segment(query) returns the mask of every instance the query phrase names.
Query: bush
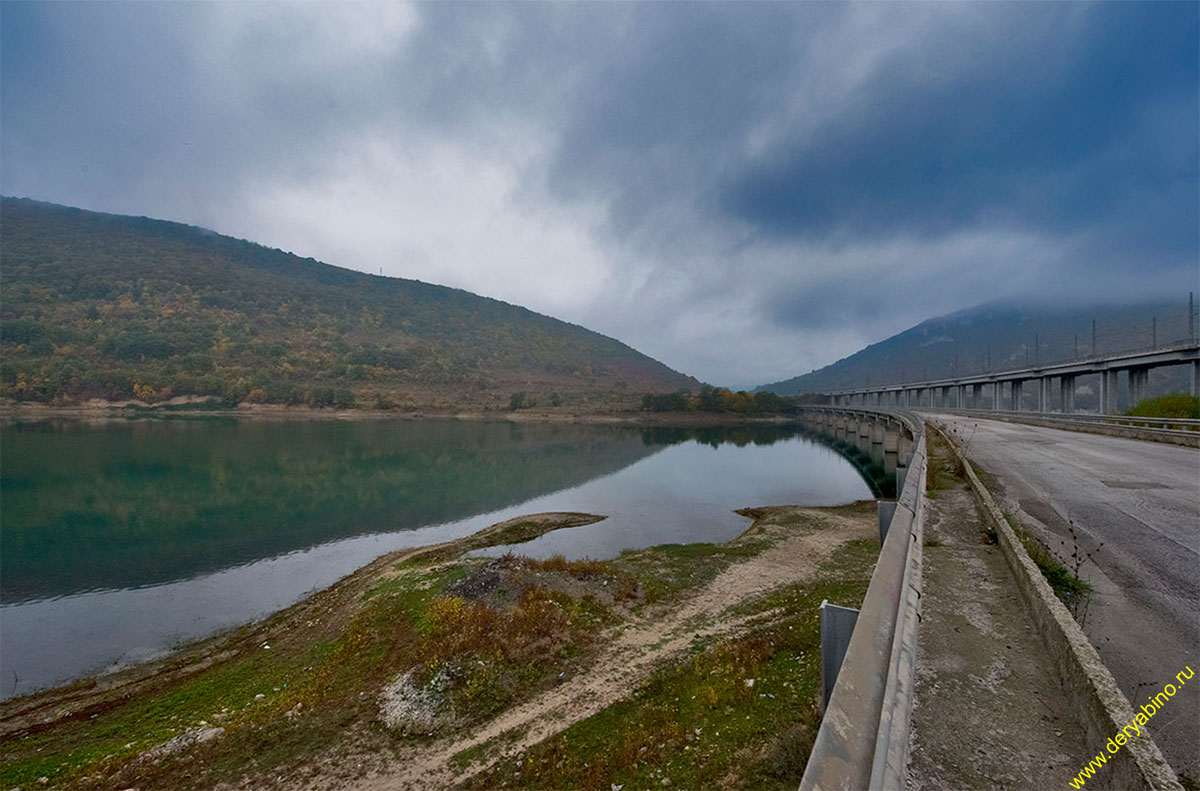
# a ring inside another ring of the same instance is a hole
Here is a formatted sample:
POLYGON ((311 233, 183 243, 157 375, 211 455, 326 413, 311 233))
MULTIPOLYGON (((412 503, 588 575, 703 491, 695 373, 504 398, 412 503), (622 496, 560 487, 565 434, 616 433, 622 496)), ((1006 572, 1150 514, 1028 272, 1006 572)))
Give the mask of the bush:
POLYGON ((687 394, 683 392, 665 394, 647 394, 643 396, 642 409, 657 412, 668 411, 686 411, 689 405, 689 400, 687 394))
POLYGON ((1183 418, 1200 419, 1200 397, 1179 393, 1141 400, 1125 414, 1129 416, 1164 418, 1183 418))

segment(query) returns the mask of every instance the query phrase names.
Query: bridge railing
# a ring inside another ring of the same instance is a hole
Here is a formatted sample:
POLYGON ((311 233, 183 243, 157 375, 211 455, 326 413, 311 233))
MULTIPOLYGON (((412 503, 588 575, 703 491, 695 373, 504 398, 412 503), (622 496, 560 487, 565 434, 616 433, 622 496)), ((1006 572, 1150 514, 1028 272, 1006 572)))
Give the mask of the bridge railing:
POLYGON ((869 586, 801 782, 800 789, 903 789, 910 745, 909 730, 913 693, 920 603, 923 517, 923 494, 927 475, 926 448, 923 420, 908 412, 879 409, 814 407, 806 409, 862 417, 901 419, 914 438, 903 486, 869 586))
POLYGON ((1094 374, 1109 369, 1109 365, 1116 369, 1136 368, 1140 366, 1131 363, 1131 358, 1177 353, 1184 353, 1182 359, 1159 363, 1163 365, 1185 364, 1196 359, 1194 355, 1200 346, 1194 337, 1149 346, 1052 360, 1041 360, 1035 363, 1011 368, 962 371, 941 378, 903 379, 887 385, 864 385, 825 391, 829 396, 853 395, 889 390, 919 389, 966 384, 985 384, 1016 379, 1028 380, 1048 376, 1058 376, 1056 369, 1070 368, 1076 366, 1101 366, 1090 372, 1094 374))
POLYGON ((1039 425, 1095 432, 1140 439, 1163 441, 1188 446, 1200 447, 1200 420, 1185 418, 1153 418, 1113 415, 1100 415, 1081 413, 1057 413, 1018 411, 969 410, 933 407, 923 409, 931 412, 1039 425))
POLYGON ((1099 424, 1148 428, 1171 431, 1200 431, 1200 419, 1186 418, 1168 418, 1077 413, 1022 411, 1004 411, 981 409, 961 409, 933 407, 936 411, 984 416, 993 415, 1009 417, 1017 416, 1059 421, 1066 423, 1099 424))

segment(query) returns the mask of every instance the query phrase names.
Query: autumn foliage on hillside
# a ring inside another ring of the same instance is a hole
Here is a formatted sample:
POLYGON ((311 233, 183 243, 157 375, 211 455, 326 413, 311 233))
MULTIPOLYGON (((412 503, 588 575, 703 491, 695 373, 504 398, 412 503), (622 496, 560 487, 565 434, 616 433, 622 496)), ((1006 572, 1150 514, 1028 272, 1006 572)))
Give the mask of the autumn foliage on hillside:
POLYGON ((92 397, 160 402, 181 395, 214 397, 229 405, 247 402, 346 407, 478 406, 504 408, 515 391, 558 396, 568 406, 629 402, 635 393, 694 390, 698 383, 611 338, 504 302, 418 281, 363 274, 177 223, 96 213, 5 197, 0 216, 0 395, 15 399, 65 404, 92 397))
POLYGON ((725 388, 718 388, 705 384, 700 387, 699 394, 694 396, 684 392, 661 394, 647 394, 643 396, 642 409, 655 412, 680 411, 727 412, 745 414, 787 414, 795 411, 796 405, 791 401, 770 392, 751 393, 744 391, 733 392, 725 388))

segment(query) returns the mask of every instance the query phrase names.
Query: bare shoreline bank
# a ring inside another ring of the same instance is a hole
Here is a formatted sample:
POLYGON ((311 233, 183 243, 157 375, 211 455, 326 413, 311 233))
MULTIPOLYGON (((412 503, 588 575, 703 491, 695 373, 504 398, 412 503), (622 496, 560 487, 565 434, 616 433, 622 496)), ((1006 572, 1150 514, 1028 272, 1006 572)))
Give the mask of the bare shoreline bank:
POLYGON ((744 415, 735 413, 683 412, 604 411, 586 412, 566 409, 492 410, 404 410, 342 409, 262 404, 244 404, 232 409, 184 409, 145 405, 138 402, 92 402, 69 406, 9 401, 0 402, 0 422, 31 422, 52 419, 86 420, 90 421, 199 418, 230 418, 260 420, 379 421, 451 420, 522 423, 561 423, 607 425, 698 427, 752 424, 776 424, 792 422, 787 415, 744 415))

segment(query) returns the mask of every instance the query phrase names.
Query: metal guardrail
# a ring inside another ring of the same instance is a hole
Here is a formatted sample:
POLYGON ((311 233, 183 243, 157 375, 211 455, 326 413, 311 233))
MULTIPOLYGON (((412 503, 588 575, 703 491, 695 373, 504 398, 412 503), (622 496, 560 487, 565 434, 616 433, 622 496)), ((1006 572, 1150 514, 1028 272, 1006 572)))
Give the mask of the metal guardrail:
POLYGON ((800 789, 900 789, 905 786, 909 747, 909 728, 913 694, 920 603, 924 490, 926 478, 926 446, 923 421, 911 413, 897 410, 818 407, 806 408, 835 414, 903 421, 914 439, 903 487, 836 682, 800 784, 800 789))

